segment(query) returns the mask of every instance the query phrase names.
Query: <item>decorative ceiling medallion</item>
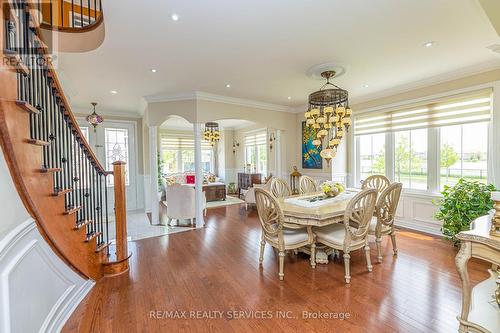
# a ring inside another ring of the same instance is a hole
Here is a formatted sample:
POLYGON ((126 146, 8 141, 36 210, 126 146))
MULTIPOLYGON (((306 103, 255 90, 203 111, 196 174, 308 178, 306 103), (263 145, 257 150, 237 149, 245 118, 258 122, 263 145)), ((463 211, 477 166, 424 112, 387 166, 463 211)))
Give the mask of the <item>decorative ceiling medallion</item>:
POLYGON ((331 63, 326 63, 315 65, 308 69, 307 73, 306 73, 308 77, 318 80, 324 80, 324 78, 321 74, 327 71, 331 71, 335 72, 335 78, 337 78, 345 74, 346 70, 346 66, 341 65, 341 64, 330 62, 331 63))

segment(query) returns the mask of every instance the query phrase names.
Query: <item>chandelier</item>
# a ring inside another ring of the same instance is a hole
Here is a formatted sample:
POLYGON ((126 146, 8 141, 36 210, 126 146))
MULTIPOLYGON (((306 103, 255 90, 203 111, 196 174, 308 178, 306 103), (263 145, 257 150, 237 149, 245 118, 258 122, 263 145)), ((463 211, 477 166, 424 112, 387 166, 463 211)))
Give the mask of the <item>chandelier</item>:
POLYGON ((203 135, 204 139, 210 143, 213 148, 220 139, 220 132, 218 123, 214 122, 207 122, 205 125, 204 131, 203 135))
POLYGON ((96 127, 104 121, 104 119, 101 115, 97 114, 95 108, 97 104, 97 103, 94 102, 90 104, 93 106, 93 112, 89 115, 86 118, 87 122, 93 126, 94 130, 94 132, 96 131, 96 127))
POLYGON ((330 82, 330 79, 336 75, 335 71, 325 71, 320 75, 328 81, 321 87, 319 91, 314 92, 309 95, 309 103, 308 110, 305 114, 306 121, 306 125, 314 130, 315 138, 311 143, 318 148, 323 147, 319 155, 326 160, 328 165, 331 159, 336 156, 337 149, 342 139, 352 123, 351 116, 352 111, 349 107, 348 95, 348 91, 342 89, 330 82))

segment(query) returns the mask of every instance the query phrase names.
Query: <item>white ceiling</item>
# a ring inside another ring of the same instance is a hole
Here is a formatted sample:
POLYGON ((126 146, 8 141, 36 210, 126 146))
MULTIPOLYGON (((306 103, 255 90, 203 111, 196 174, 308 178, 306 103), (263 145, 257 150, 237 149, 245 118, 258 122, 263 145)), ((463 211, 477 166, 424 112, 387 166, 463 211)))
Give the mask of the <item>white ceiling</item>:
MULTIPOLYGON (((174 116, 170 118, 162 124, 161 128, 175 130, 193 130, 193 125, 183 118, 174 116)), ((231 130, 245 128, 256 124, 248 120, 230 119, 225 119, 223 120, 216 120, 221 129, 231 130)))
POLYGON ((499 42, 499 37, 476 0, 352 0, 348 1, 334 0, 263 0, 241 1, 228 0, 170 1, 146 0, 103 0, 106 29, 106 38, 101 47, 95 51, 79 54, 60 54, 59 69, 65 90, 74 106, 86 107, 92 101, 96 101, 103 109, 124 112, 138 112, 142 96, 172 94, 197 91, 288 106, 304 105, 309 93, 319 88, 322 83, 308 77, 306 73, 311 66, 327 62, 335 62, 344 66, 347 72, 334 83, 350 91, 350 97, 359 98, 381 91, 468 68, 500 65, 500 57, 486 47, 499 42), (179 14, 180 20, 174 23, 169 16, 173 13, 179 14), (428 48, 422 47, 426 41, 435 41, 435 46, 428 48), (118 90, 118 95, 111 95, 110 90, 118 90), (150 68, 156 68, 159 72, 152 74, 150 68), (230 83, 232 88, 225 88, 226 83, 230 83))

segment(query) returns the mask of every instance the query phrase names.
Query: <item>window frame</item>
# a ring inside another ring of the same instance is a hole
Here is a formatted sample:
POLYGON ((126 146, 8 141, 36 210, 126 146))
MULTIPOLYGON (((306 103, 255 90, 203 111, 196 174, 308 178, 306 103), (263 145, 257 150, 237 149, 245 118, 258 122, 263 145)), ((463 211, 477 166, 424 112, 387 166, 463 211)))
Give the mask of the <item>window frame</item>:
MULTIPOLYGON (((427 129, 427 190, 407 188, 403 188, 404 193, 427 194, 433 196, 440 195, 440 183, 441 179, 440 170, 440 154, 441 150, 440 129, 444 127, 432 127, 427 129)), ((395 180, 394 160, 395 156, 395 132, 385 132, 385 174, 391 181, 395 180)), ((361 187, 360 152, 360 136, 354 136, 355 144, 355 187, 361 187)), ((490 183, 491 179, 490 153, 491 121, 486 122, 488 133, 486 134, 487 138, 487 182, 490 183)))

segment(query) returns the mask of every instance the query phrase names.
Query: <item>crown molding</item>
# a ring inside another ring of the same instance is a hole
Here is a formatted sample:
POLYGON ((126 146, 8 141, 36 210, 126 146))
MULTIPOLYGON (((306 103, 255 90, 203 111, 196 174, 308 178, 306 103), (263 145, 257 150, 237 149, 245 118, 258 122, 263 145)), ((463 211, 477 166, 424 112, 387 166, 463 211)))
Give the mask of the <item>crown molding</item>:
MULTIPOLYGON (((102 109, 104 110, 99 110, 98 113, 103 116, 121 117, 126 118, 142 118, 142 115, 138 112, 123 111, 113 110, 108 110, 102 109)), ((91 112, 89 108, 87 108, 75 106, 76 107, 72 107, 72 110, 75 115, 80 116, 88 115, 91 112)))
POLYGON ((183 93, 145 96, 144 100, 149 103, 164 102, 183 101, 190 100, 205 101, 222 103, 246 107, 282 112, 289 112, 294 113, 294 108, 287 106, 280 105, 247 99, 219 95, 198 91, 183 93))
POLYGON ((434 76, 424 79, 405 84, 382 90, 381 91, 352 98, 350 100, 351 105, 363 103, 378 99, 396 95, 423 88, 451 81, 460 79, 494 70, 500 69, 500 59, 495 59, 484 62, 457 70, 434 76))

